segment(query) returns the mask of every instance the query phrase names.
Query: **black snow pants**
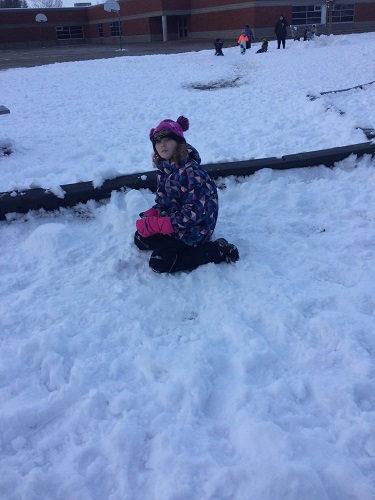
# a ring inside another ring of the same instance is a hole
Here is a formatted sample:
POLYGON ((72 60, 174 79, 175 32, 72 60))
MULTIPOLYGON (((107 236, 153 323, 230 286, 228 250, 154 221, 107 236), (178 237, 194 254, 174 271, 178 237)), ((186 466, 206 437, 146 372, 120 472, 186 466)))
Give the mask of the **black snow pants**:
POLYGON ((170 236, 158 234, 145 238, 136 232, 134 236, 134 244, 141 250, 151 250, 152 252, 149 263, 152 270, 159 273, 172 273, 182 271, 190 271, 195 269, 201 265, 209 263, 219 263, 223 261, 223 257, 217 244, 210 241, 202 244, 196 247, 192 247, 170 236))

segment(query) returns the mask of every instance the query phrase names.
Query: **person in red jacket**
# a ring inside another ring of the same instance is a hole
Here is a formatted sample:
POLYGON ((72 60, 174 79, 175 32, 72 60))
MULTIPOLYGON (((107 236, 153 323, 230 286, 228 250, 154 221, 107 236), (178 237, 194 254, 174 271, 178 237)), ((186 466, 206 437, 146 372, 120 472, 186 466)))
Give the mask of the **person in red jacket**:
POLYGON ((242 30, 242 32, 238 40, 237 45, 237 46, 239 45, 241 49, 241 54, 245 54, 246 52, 246 47, 249 40, 248 36, 246 35, 246 31, 244 30, 242 30))

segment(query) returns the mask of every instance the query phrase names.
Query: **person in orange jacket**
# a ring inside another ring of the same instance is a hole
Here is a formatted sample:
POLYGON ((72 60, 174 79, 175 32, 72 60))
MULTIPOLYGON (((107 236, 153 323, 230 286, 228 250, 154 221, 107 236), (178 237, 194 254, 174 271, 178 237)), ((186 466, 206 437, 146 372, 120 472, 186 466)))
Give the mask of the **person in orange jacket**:
POLYGON ((242 30, 242 32, 238 40, 237 45, 237 46, 239 45, 241 49, 241 54, 245 54, 246 52, 246 45, 249 40, 245 30, 242 30))

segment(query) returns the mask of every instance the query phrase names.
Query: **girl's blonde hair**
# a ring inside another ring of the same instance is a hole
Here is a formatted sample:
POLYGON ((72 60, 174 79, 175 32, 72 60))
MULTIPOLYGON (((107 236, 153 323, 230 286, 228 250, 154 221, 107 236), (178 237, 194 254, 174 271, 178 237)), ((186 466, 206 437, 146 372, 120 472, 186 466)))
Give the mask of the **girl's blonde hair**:
MULTIPOLYGON (((182 161, 186 161, 188 156, 187 147, 186 143, 178 143, 177 146, 175 153, 171 159, 173 163, 177 164, 182 161)), ((157 165, 160 160, 164 161, 163 160, 157 153, 158 152, 154 151, 152 158, 154 168, 157 168, 157 165)))

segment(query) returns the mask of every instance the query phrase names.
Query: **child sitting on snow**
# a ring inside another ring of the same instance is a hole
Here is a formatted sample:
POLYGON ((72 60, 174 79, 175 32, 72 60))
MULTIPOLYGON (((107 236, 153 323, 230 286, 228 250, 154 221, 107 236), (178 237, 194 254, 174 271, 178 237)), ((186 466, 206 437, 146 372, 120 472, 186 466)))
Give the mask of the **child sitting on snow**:
POLYGON ((236 262, 239 258, 239 253, 235 245, 228 243, 223 237, 211 242, 218 215, 218 197, 216 185, 207 172, 202 168, 199 153, 191 146, 187 144, 183 134, 189 127, 189 120, 181 115, 176 122, 169 119, 164 120, 149 132, 154 149, 153 162, 158 171, 155 205, 141 214, 136 223, 137 230, 134 236, 134 243, 141 250, 152 250, 149 264, 152 270, 159 273, 172 273, 180 271, 190 271, 206 263, 236 262))
POLYGON ((215 55, 218 56, 222 56, 224 55, 222 51, 223 43, 223 42, 220 38, 216 38, 215 42, 214 43, 215 51, 215 55))
POLYGON ((310 40, 314 40, 314 39, 317 34, 317 28, 315 24, 313 24, 311 28, 310 35, 311 33, 311 37, 310 40))
POLYGON ((304 41, 310 41, 314 40, 315 36, 317 33, 317 29, 315 24, 314 23, 311 27, 308 25, 306 25, 306 27, 304 35, 304 41))
POLYGON ((262 53, 267 52, 268 48, 268 42, 266 38, 263 38, 262 40, 262 44, 261 48, 255 53, 262 53))

